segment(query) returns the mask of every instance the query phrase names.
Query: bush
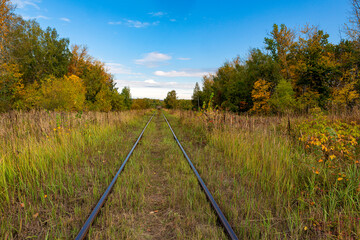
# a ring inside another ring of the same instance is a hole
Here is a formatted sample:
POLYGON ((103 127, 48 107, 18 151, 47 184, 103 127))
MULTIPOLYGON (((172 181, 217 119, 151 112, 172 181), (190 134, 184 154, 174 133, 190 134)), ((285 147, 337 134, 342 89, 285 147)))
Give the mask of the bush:
POLYGON ((70 77, 65 76, 62 78, 48 77, 42 84, 40 88, 41 97, 40 102, 41 107, 51 110, 65 110, 76 111, 83 110, 84 106, 86 90, 81 79, 74 75, 68 76, 70 77))

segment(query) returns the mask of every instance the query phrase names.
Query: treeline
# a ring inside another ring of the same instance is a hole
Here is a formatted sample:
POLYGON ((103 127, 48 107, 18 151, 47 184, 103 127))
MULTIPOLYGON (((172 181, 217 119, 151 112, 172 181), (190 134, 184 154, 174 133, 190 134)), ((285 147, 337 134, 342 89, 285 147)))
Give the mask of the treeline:
POLYGON ((14 14, 14 7, 9 0, 1 0, 0 5, 0 111, 7 111, 12 109, 25 110, 43 108, 51 110, 58 110, 79 111, 84 110, 105 111, 130 109, 132 104, 130 89, 126 86, 120 94, 115 87, 114 78, 107 70, 104 64, 90 56, 86 48, 76 45, 70 48, 68 39, 60 38, 57 32, 54 28, 41 29, 40 25, 34 20, 26 20, 14 14))
POLYGON ((279 26, 275 24, 269 36, 265 38, 265 50, 251 49, 247 60, 242 60, 238 57, 220 67, 214 75, 203 76, 203 88, 196 84, 192 98, 193 108, 197 109, 211 105, 220 109, 236 112, 248 112, 265 114, 275 112, 285 113, 296 112, 305 112, 314 107, 319 107, 326 110, 336 110, 341 111, 350 110, 359 104, 360 88, 359 68, 360 64, 360 46, 359 37, 360 24, 359 11, 360 1, 353 0, 354 13, 349 23, 346 27, 347 39, 343 39, 337 44, 330 43, 328 34, 316 27, 306 26, 298 32, 283 25, 279 26))
POLYGON ((163 105, 165 108, 172 109, 191 110, 192 108, 192 104, 191 100, 182 99, 178 99, 178 98, 177 94, 175 90, 171 90, 173 91, 168 92, 166 97, 163 102, 164 103, 163 105))

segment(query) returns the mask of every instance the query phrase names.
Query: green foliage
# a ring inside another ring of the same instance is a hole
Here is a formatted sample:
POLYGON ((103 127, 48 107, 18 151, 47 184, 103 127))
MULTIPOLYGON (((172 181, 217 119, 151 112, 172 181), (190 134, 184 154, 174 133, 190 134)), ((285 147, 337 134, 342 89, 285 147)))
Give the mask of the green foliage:
POLYGON ((176 109, 178 107, 178 103, 176 91, 174 90, 171 91, 167 93, 167 97, 164 99, 165 107, 171 109, 176 109))
POLYGON ((24 84, 26 85, 45 78, 51 75, 57 77, 63 77, 67 72, 71 54, 68 48, 69 43, 69 39, 60 38, 56 30, 48 27, 45 31, 41 29, 39 24, 34 20, 25 21, 18 18, 14 24, 10 33, 9 32, 11 44, 8 48, 9 53, 6 60, 19 66, 19 69, 22 74, 24 80, 24 84))
POLYGON ((68 39, 60 38, 56 30, 52 28, 42 29, 35 20, 25 21, 20 16, 15 16, 4 19, 0 17, 0 24, 6 33, 6 40, 2 41, 1 50, 0 70, 1 74, 0 79, 0 112, 12 109, 21 109, 28 110, 34 108, 38 108, 74 111, 85 110, 108 111, 112 110, 117 111, 131 108, 130 88, 125 88, 120 95, 117 90, 112 76, 106 69, 104 63, 93 59, 88 53, 86 48, 75 45, 70 52, 68 39))
POLYGON ((329 35, 316 27, 306 26, 297 33, 283 24, 279 26, 275 23, 269 37, 265 38, 265 48, 269 53, 263 52, 259 49, 251 49, 247 60, 242 62, 238 56, 232 62, 227 62, 217 70, 216 75, 204 76, 203 91, 198 85, 194 90, 194 96, 203 96, 203 101, 208 102, 210 94, 214 93, 213 104, 219 108, 236 112, 243 112, 247 111, 268 113, 269 108, 268 103, 273 107, 274 112, 307 112, 312 108, 319 106, 323 109, 329 109, 350 110, 359 105, 360 87, 359 73, 360 61, 360 50, 358 40, 343 40, 337 45, 329 43, 329 35), (266 92, 272 100, 264 102, 259 105, 260 101, 254 101, 253 93, 257 94, 260 86, 254 85, 260 78, 270 84, 266 92))
POLYGON ((130 88, 128 87, 124 87, 122 90, 121 95, 123 96, 124 100, 124 104, 126 109, 130 109, 132 104, 131 96, 130 92, 130 88))
POLYGON ((199 82, 196 82, 192 97, 192 107, 195 109, 200 109, 201 105, 203 101, 202 90, 201 92, 200 87, 198 83, 199 82))
POLYGON ((275 91, 271 97, 270 102, 273 108, 276 112, 285 113, 290 113, 294 111, 296 107, 295 93, 290 82, 284 79, 281 79, 277 86, 275 87, 275 91))
POLYGON ((114 111, 118 111, 125 110, 126 108, 124 102, 124 96, 120 94, 119 93, 117 90, 113 90, 112 93, 111 102, 112 110, 114 111))
POLYGON ((332 121, 320 111, 316 112, 313 119, 304 121, 295 126, 295 131, 300 142, 302 142, 307 150, 315 155, 318 161, 309 163, 315 174, 323 174, 325 178, 332 183, 339 181, 338 177, 345 178, 344 172, 348 169, 359 164, 360 154, 359 156, 360 150, 359 146, 360 140, 360 127, 354 122, 346 123, 348 122, 338 120, 332 121), (321 168, 324 171, 320 171, 321 168))
POLYGON ((192 100, 180 99, 179 98, 178 103, 177 105, 178 109, 185 110, 191 110, 193 107, 192 100))

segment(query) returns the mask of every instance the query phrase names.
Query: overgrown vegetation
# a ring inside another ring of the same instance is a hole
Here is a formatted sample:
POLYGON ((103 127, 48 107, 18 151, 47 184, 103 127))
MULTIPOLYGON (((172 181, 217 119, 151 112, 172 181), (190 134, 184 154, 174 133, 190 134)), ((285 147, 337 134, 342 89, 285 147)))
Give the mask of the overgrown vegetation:
POLYGON ((360 143, 359 113, 355 112, 350 115, 340 116, 325 116, 318 112, 314 116, 285 118, 286 117, 271 117, 241 116, 213 111, 207 111, 202 113, 186 112, 174 112, 180 124, 174 127, 195 165, 213 193, 240 238, 249 239, 357 239, 360 235, 360 178, 359 173, 360 143))
POLYGON ((2 239, 24 239, 35 236, 41 239, 67 238, 75 236, 86 219, 92 208, 108 185, 122 162, 148 117, 143 117, 144 111, 130 111, 118 113, 67 113, 39 111, 32 111, 28 113, 14 112, 0 114, 0 235, 2 239))

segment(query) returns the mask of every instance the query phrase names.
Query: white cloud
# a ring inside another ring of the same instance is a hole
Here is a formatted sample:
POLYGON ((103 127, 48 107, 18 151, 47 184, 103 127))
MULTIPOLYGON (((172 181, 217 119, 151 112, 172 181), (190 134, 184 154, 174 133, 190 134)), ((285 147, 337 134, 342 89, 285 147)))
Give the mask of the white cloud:
POLYGON ((151 24, 148 22, 143 22, 135 20, 136 21, 132 20, 126 20, 125 24, 129 27, 139 28, 143 28, 148 26, 151 24))
POLYGON ((67 18, 63 17, 65 18, 61 18, 59 19, 66 22, 70 22, 72 21, 68 18, 67 18))
POLYGON ((200 71, 196 71, 192 70, 188 71, 176 71, 172 70, 174 71, 163 72, 165 71, 156 71, 153 73, 157 76, 166 77, 203 77, 203 76, 208 74, 208 72, 200 71))
POLYGON ((144 81, 146 83, 157 85, 159 84, 159 83, 152 79, 149 79, 144 81))
POLYGON ((36 4, 42 2, 38 0, 12 0, 12 4, 16 5, 17 8, 22 9, 26 7, 27 6, 31 6, 37 9, 40 9, 40 7, 36 4))
POLYGON ((114 22, 112 21, 108 22, 108 24, 113 25, 124 25, 129 27, 138 28, 145 28, 149 26, 156 26, 160 23, 159 21, 151 22, 142 22, 137 20, 133 20, 125 19, 122 21, 118 21, 114 22))
POLYGON ((191 60, 191 58, 177 58, 178 60, 187 61, 187 60, 191 60))
POLYGON ((115 63, 107 63, 105 64, 107 68, 110 72, 112 74, 118 74, 135 75, 141 75, 140 73, 136 73, 132 72, 132 70, 128 67, 124 66, 123 64, 115 63))
POLYGON ((171 22, 176 22, 176 19, 170 19, 171 22))
POLYGON ((126 86, 130 86, 131 94, 134 98, 147 98, 160 99, 164 99, 169 91, 174 90, 176 91, 179 98, 184 99, 190 99, 193 93, 193 89, 196 83, 190 82, 185 83, 173 82, 159 82, 152 79, 148 79, 144 81, 115 80, 117 88, 121 89, 126 86))
POLYGON ((37 19, 43 19, 47 20, 51 19, 51 18, 44 16, 41 15, 33 17, 26 16, 22 16, 22 17, 24 20, 37 19))
POLYGON ((120 21, 116 22, 108 22, 108 24, 113 25, 119 25, 123 23, 120 21))
POLYGON ((158 12, 153 12, 147 13, 150 15, 156 17, 160 17, 168 14, 160 11, 158 12))
POLYGON ((156 52, 152 52, 147 54, 146 55, 143 59, 139 59, 135 60, 135 63, 139 65, 144 65, 148 67, 156 67, 165 62, 173 58, 169 55, 161 53, 156 52))

